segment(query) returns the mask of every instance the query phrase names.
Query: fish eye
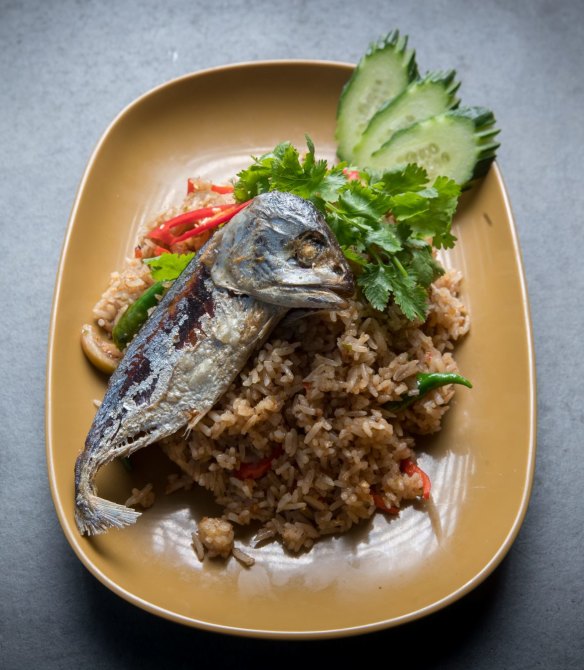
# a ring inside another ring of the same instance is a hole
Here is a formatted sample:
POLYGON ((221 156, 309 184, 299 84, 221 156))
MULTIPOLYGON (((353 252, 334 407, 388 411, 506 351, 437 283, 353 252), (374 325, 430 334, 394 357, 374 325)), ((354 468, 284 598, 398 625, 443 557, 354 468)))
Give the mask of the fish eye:
POLYGON ((326 241, 323 235, 317 231, 309 231, 299 236, 294 242, 294 255, 299 264, 304 267, 309 267, 313 265, 326 248, 326 241))

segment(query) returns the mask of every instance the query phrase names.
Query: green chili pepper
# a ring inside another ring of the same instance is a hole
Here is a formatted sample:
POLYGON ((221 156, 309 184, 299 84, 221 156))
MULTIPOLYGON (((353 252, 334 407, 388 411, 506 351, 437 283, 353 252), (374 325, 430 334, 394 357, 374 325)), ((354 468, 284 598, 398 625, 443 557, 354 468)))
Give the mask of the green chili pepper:
POLYGON ((402 400, 385 403, 384 408, 391 410, 401 410, 406 408, 426 395, 433 390, 442 386, 450 384, 460 384, 472 389, 472 383, 463 376, 453 373, 419 373, 416 377, 416 382, 418 391, 418 395, 413 396, 407 395, 402 396, 402 400))
POLYGON ((164 293, 166 288, 163 282, 157 282, 149 288, 133 303, 128 308, 119 320, 113 330, 112 335, 113 341, 120 350, 123 350, 141 328, 148 318, 148 311, 159 303, 158 297, 164 293))

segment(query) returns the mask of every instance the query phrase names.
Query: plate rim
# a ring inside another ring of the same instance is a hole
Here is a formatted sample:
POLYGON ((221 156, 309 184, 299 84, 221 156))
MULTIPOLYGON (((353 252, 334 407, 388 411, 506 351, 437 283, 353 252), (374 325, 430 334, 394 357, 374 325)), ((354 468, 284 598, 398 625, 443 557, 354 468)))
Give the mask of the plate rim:
POLYGON ((361 625, 312 631, 294 630, 266 630, 216 624, 186 616, 154 604, 125 589, 107 576, 89 559, 81 547, 80 538, 73 535, 65 521, 65 513, 57 490, 53 443, 53 410, 52 387, 54 378, 53 355, 57 322, 56 307, 61 294, 65 262, 73 231, 81 195, 100 150, 117 124, 130 112, 150 97, 185 81, 226 71, 294 65, 329 67, 349 72, 355 68, 354 63, 323 59, 288 58, 284 59, 250 60, 215 66, 187 73, 164 82, 148 90, 123 107, 101 134, 90 155, 74 196, 60 253, 51 306, 50 324, 46 360, 45 399, 45 453, 51 496, 59 523, 70 546, 85 568, 107 588, 128 602, 150 613, 179 624, 212 632, 253 638, 276 639, 326 639, 363 634, 383 630, 417 620, 442 609, 465 596, 485 580, 504 559, 517 536, 524 520, 532 493, 537 447, 536 437, 537 419, 537 385, 532 320, 523 260, 510 198, 498 163, 494 161, 491 168, 502 196, 504 208, 509 218, 513 252, 517 262, 521 299, 525 328, 525 342, 528 364, 529 388, 529 445, 521 501, 510 529, 490 561, 466 583, 440 600, 401 616, 361 625))

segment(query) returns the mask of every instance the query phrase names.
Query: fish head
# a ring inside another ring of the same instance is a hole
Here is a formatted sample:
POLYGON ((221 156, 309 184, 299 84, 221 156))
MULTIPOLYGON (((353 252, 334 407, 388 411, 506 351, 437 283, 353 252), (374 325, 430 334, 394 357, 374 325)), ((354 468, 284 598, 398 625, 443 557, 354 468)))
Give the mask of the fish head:
POLYGON ((250 295, 265 302, 291 308, 339 309, 346 305, 346 298, 354 293, 354 281, 352 272, 335 237, 322 215, 312 203, 296 195, 274 191, 257 196, 223 228, 211 274, 214 284, 239 293, 250 295))

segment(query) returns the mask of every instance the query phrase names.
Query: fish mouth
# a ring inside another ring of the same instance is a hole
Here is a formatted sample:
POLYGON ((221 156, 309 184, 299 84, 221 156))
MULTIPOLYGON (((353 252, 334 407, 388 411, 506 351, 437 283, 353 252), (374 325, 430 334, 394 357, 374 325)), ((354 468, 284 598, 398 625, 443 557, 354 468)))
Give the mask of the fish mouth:
POLYGON ((348 304, 348 299, 354 294, 355 288, 355 284, 353 274, 350 270, 346 271, 342 270, 342 274, 337 271, 332 278, 329 276, 313 286, 302 286, 309 296, 310 303, 322 308, 336 309, 345 308, 348 304))
POLYGON ((285 283, 275 285, 257 292, 249 291, 249 294, 263 301, 291 309, 339 310, 348 306, 348 298, 353 295, 355 286, 352 272, 340 267, 340 272, 327 271, 319 274, 314 273, 310 280, 302 283, 292 280, 285 283))

